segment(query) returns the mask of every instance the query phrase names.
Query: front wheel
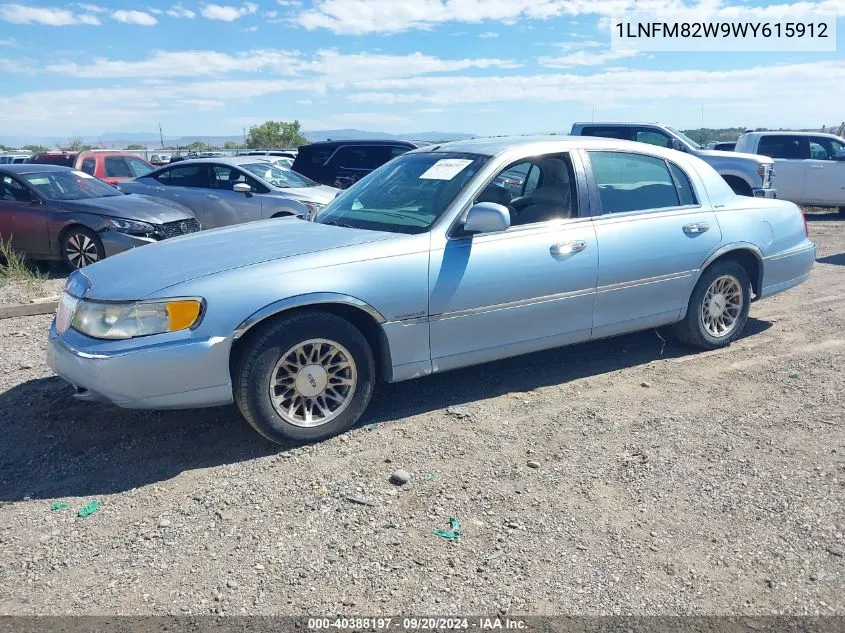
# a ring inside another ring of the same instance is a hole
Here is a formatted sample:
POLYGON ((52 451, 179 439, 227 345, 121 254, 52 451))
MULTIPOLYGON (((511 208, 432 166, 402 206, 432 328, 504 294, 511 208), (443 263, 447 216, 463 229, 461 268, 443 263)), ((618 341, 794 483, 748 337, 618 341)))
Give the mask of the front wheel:
POLYGON ((317 311, 304 311, 272 321, 251 337, 242 351, 233 376, 236 401, 241 412, 250 425, 265 438, 281 444, 298 444, 317 441, 339 434, 353 426, 366 409, 374 389, 375 367, 372 349, 364 336, 354 325, 335 315, 317 311))
POLYGON ((692 346, 704 349, 714 349, 726 346, 739 337, 747 321, 750 306, 751 286, 748 274, 740 264, 731 260, 725 260, 713 264, 703 272, 691 295, 685 319, 674 326, 674 332, 679 339, 692 346))
POLYGON ((73 269, 78 269, 97 262, 106 257, 102 242, 94 232, 82 226, 76 226, 68 230, 63 236, 61 241, 62 257, 66 265, 73 269))

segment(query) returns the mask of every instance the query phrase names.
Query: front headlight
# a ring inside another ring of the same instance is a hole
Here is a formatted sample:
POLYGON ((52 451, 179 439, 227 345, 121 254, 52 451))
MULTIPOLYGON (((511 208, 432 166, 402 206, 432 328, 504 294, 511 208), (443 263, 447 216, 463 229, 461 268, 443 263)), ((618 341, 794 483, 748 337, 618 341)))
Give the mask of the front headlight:
POLYGON ((105 222, 114 230, 131 235, 150 237, 154 235, 156 230, 154 226, 146 222, 124 219, 120 218, 104 217, 105 222))
POLYGON ((89 337, 105 339, 126 339, 182 330, 194 327, 199 323, 203 310, 203 301, 195 298, 177 299, 123 303, 108 303, 84 300, 80 300, 75 307, 71 323, 73 328, 89 337))

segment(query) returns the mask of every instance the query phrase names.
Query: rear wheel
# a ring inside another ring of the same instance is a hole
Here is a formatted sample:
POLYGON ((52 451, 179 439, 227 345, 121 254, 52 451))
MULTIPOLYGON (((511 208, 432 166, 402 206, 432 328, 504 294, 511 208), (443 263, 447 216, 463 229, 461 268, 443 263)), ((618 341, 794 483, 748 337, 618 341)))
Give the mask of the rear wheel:
POLYGON ((241 353, 234 372, 235 398, 241 412, 252 427, 267 439, 279 443, 297 444, 321 440, 343 432, 354 425, 367 407, 374 388, 375 372, 373 353, 364 335, 349 322, 335 315, 317 311, 305 311, 276 319, 252 336, 241 353))
POLYGON ((692 346, 704 349, 714 349, 727 346, 740 335, 747 321, 750 304, 751 284, 748 274, 740 264, 732 260, 723 260, 713 264, 703 272, 691 295, 685 319, 674 326, 674 332, 679 339, 692 346))
POLYGON ((64 233, 61 241, 62 257, 67 266, 74 269, 82 268, 101 260, 106 256, 101 240, 93 231, 81 226, 76 226, 71 228, 64 233))

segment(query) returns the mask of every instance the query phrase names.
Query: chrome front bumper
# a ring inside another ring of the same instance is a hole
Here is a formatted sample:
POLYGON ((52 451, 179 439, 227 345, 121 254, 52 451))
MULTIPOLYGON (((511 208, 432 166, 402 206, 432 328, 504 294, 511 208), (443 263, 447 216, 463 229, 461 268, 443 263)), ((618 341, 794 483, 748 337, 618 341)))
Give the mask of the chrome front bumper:
POLYGON ((119 341, 105 341, 89 338, 71 329, 59 336, 53 324, 50 329, 47 353, 48 364, 54 372, 76 388, 76 397, 84 400, 110 402, 123 408, 154 409, 196 408, 229 404, 233 401, 228 365, 231 340, 222 337, 204 338, 169 337, 165 340, 150 342, 159 336, 119 341))

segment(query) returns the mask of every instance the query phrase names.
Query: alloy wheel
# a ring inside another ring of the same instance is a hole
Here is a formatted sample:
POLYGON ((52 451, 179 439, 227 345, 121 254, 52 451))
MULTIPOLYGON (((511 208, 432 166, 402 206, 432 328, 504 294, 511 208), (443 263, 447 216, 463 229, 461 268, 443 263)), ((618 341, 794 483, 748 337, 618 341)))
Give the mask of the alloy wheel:
POLYGON ((293 346, 282 355, 270 375, 269 393, 272 404, 277 414, 288 423, 301 427, 316 427, 328 423, 342 413, 352 401, 357 384, 357 369, 351 353, 339 343, 326 339, 310 339, 293 346))
POLYGON ((73 267, 78 269, 96 262, 100 260, 97 244, 89 236, 82 233, 71 233, 66 240, 66 252, 68 263, 73 267))
POLYGON ((701 306, 701 321, 708 334, 715 338, 722 338, 730 335, 736 327, 743 308, 743 291, 740 282, 731 275, 722 275, 714 280, 708 288, 701 306))

